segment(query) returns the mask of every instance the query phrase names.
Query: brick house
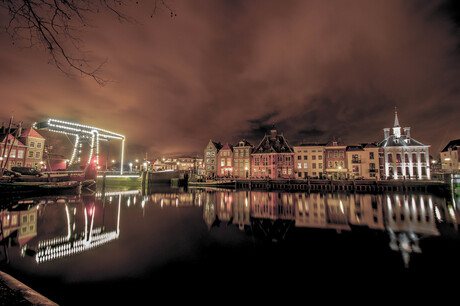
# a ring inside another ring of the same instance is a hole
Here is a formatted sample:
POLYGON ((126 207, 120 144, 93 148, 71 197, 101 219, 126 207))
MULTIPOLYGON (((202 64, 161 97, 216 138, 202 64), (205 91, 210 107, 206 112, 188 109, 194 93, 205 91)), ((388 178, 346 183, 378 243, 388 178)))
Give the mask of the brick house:
POLYGON ((43 155, 45 143, 45 138, 32 128, 26 128, 28 129, 23 129, 21 134, 18 139, 27 147, 25 154, 24 167, 31 167, 40 168, 43 160, 43 155))
POLYGON ((257 147, 253 150, 251 163, 252 175, 253 178, 294 178, 294 151, 282 134, 278 134, 276 129, 273 127, 268 135, 265 135, 257 147))
POLYGON ((339 179, 343 179, 347 178, 348 166, 346 155, 346 151, 347 147, 340 139, 334 139, 327 144, 324 149, 325 149, 324 153, 326 166, 325 165, 326 170, 326 174, 328 178, 339 179))
POLYGON ((205 175, 207 178, 211 178, 216 177, 217 173, 217 156, 219 151, 222 147, 221 143, 210 140, 206 146, 204 150, 204 159, 205 175))
POLYGON ((240 178, 249 178, 251 175, 251 155, 253 147, 248 141, 243 140, 233 147, 234 169, 234 176, 240 178))
POLYGON ((217 155, 217 169, 216 176, 221 177, 229 177, 233 176, 234 172, 233 163, 233 146, 228 144, 225 144, 219 151, 217 155))
POLYGON ((27 148, 22 142, 17 139, 15 139, 13 135, 9 134, 7 135, 5 134, 0 136, 0 154, 1 152, 0 159, 3 166, 6 162, 7 164, 5 168, 11 170, 12 167, 20 167, 24 166, 25 155, 27 148))

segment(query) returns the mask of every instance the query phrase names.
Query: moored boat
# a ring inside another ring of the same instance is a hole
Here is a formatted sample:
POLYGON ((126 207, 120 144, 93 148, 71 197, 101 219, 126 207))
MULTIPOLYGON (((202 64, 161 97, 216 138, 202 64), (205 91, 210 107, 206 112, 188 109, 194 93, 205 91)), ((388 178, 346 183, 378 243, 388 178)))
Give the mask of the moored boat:
POLYGON ((13 196, 15 195, 30 194, 45 195, 49 194, 68 193, 72 193, 81 194, 81 183, 77 181, 65 181, 63 182, 0 182, 0 194, 4 196, 9 195, 13 196))
POLYGON ((198 182, 194 182, 190 181, 188 183, 189 186, 204 187, 217 187, 230 188, 234 188, 235 186, 235 181, 231 180, 219 180, 217 181, 198 182))

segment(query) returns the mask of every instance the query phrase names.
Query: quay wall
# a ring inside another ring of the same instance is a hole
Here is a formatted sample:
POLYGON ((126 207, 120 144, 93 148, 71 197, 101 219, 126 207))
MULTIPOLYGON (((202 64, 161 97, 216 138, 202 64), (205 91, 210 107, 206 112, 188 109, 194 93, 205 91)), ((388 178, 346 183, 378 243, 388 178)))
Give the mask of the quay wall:
POLYGON ((342 191, 365 192, 406 192, 410 191, 433 192, 445 192, 449 190, 450 185, 446 183, 438 181, 388 181, 366 180, 252 180, 238 180, 234 183, 236 188, 253 189, 278 190, 307 191, 342 191))

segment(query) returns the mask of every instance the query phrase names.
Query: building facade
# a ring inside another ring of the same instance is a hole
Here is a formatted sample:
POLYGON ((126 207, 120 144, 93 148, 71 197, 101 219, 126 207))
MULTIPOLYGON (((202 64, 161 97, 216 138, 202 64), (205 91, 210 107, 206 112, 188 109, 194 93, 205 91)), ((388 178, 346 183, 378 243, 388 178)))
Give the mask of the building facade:
POLYGON ((395 112, 395 119, 393 129, 388 128, 384 128, 384 139, 380 142, 379 146, 383 151, 383 161, 384 165, 383 169, 384 173, 382 176, 387 179, 431 179, 430 169, 429 150, 430 145, 425 145, 410 137, 410 127, 406 127, 403 129, 404 133, 401 132, 397 112, 395 112))
POLYGON ((221 148, 217 154, 217 169, 216 176, 221 177, 232 177, 234 173, 233 162, 233 146, 226 144, 221 148))
POLYGON ((326 167, 325 171, 328 179, 343 179, 347 178, 348 172, 348 166, 347 162, 346 153, 347 146, 339 139, 335 139, 326 144, 324 148, 324 152, 326 167))
POLYGON ((460 157, 460 139, 456 139, 449 142, 446 146, 440 153, 441 165, 442 172, 455 173, 460 171, 459 155, 460 157))
POLYGON ((0 164, 10 171, 12 167, 21 167, 25 165, 24 161, 25 161, 26 152, 27 148, 23 143, 10 134, 6 135, 0 135, 0 164))
POLYGON ((354 179, 379 179, 379 147, 375 144, 362 144, 364 145, 347 146, 346 152, 348 169, 347 178, 354 179))
POLYGON ((206 146, 204 150, 204 160, 205 174, 206 178, 211 178, 216 177, 217 173, 217 156, 219 151, 222 147, 222 146, 219 142, 215 142, 211 140, 210 140, 206 146))
POLYGON ((234 176, 238 178, 247 178, 251 177, 251 155, 253 147, 248 141, 243 140, 233 147, 234 169, 234 176))
POLYGON ((45 138, 38 133, 37 131, 32 128, 23 129, 19 139, 27 148, 25 153, 25 157, 24 166, 29 167, 40 168, 43 163, 43 155, 45 144, 45 138))
POLYGON ((278 134, 276 129, 273 127, 269 134, 264 136, 264 137, 259 144, 253 151, 251 160, 252 178, 295 178, 294 169, 294 151, 282 134, 278 134))
POLYGON ((322 178, 324 175, 324 158, 325 144, 301 144, 301 145, 293 147, 294 151, 294 163, 295 175, 296 179, 318 178, 322 178))

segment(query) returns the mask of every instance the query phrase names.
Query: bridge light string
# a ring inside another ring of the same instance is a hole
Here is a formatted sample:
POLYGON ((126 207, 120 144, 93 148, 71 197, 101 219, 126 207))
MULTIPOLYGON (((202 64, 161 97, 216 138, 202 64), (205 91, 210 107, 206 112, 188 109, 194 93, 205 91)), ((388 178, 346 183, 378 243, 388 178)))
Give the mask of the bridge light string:
MULTIPOLYGON (((91 163, 91 158, 94 152, 94 142, 96 142, 96 161, 99 165, 99 141, 107 141, 111 139, 117 139, 122 141, 120 172, 121 176, 123 173, 124 149, 125 136, 103 129, 81 124, 49 118, 48 121, 41 123, 34 123, 33 128, 46 128, 51 131, 74 136, 77 138, 70 164, 74 161, 77 151, 77 141, 81 143, 81 138, 88 138, 91 134, 92 141, 90 157, 87 163, 91 163)), ((80 158, 78 158, 79 162, 80 158)))

